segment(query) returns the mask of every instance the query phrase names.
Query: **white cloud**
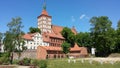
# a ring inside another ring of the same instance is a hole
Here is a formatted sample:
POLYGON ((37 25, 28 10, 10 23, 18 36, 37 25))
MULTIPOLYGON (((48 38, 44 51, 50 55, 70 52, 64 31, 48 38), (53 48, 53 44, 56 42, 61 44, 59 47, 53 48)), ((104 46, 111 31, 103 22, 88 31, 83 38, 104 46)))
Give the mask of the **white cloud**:
POLYGON ((80 19, 82 19, 87 15, 84 14, 83 13, 80 17, 80 19))
POLYGON ((80 19, 89 19, 89 18, 86 14, 82 14, 80 17, 80 19))
POLYGON ((75 20, 74 16, 71 16, 72 23, 73 22, 75 22, 75 20))

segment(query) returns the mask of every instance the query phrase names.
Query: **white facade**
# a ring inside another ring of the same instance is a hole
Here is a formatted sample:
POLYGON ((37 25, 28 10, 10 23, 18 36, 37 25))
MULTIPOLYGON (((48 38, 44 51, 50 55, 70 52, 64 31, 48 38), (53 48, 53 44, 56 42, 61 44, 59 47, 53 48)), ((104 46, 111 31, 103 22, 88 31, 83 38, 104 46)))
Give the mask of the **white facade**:
POLYGON ((46 16, 42 16, 38 18, 38 27, 41 31, 42 32, 50 32, 51 34, 51 18, 46 16))
POLYGON ((41 34, 39 33, 35 33, 33 37, 32 35, 32 40, 25 40, 25 45, 27 48, 28 49, 37 49, 37 46, 49 46, 49 43, 45 42, 43 42, 43 39, 41 34))

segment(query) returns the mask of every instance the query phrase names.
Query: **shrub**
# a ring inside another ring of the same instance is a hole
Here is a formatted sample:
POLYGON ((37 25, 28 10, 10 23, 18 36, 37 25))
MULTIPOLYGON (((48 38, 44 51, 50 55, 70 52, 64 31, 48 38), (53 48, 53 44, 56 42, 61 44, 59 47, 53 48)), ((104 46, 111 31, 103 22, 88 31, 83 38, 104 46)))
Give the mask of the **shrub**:
POLYGON ((40 60, 39 63, 38 67, 41 68, 47 68, 47 61, 45 60, 40 60))
POLYGON ((15 60, 14 59, 13 64, 18 64, 19 62, 19 60, 15 60))
POLYGON ((39 66, 39 63, 37 59, 31 59, 31 65, 37 66, 38 64, 39 66))
POLYGON ((0 60, 0 64, 6 64, 4 65, 9 64, 9 58, 7 57, 1 57, 0 60))
POLYGON ((22 59, 21 62, 20 60, 18 64, 21 65, 29 66, 31 61, 31 59, 27 58, 22 59))
POLYGON ((4 65, 9 64, 9 54, 7 53, 3 53, 0 58, 0 64, 6 64, 4 65))

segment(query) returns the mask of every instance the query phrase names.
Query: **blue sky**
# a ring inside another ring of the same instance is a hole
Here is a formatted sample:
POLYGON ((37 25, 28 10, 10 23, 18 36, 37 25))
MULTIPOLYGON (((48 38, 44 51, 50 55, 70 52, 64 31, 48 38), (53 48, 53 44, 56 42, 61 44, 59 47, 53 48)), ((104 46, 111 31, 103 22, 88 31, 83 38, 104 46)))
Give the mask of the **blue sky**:
MULTIPOLYGON (((112 27, 116 28, 118 20, 120 20, 120 0, 46 0, 47 7, 47 11, 52 17, 52 24, 61 26, 65 26, 70 27, 75 26, 78 32, 88 32, 91 26, 90 25, 89 21, 91 17, 96 16, 108 16, 110 20, 111 20, 113 24, 112 27)), ((22 22, 24 26, 23 30, 25 31, 23 32, 27 32, 29 31, 29 27, 34 26, 32 27, 37 27, 37 16, 39 16, 40 15, 42 10, 43 0, 0 0, 0 32, 6 32, 8 29, 6 25, 10 22, 12 18, 19 17, 23 18, 22 19, 22 22)))

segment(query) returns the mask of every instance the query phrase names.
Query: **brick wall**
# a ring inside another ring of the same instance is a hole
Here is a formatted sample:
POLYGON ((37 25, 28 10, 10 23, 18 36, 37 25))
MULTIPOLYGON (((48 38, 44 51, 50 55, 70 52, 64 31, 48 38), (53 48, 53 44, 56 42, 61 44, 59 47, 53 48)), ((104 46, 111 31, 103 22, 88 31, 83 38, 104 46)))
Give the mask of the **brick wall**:
MULTIPOLYGON (((36 50, 27 50, 23 52, 22 51, 20 59, 27 58, 36 59, 37 55, 36 50)), ((13 55, 13 59, 18 59, 18 57, 17 53, 14 53, 13 55)))
POLYGON ((38 60, 42 59, 46 59, 47 55, 47 51, 43 48, 39 46, 37 48, 37 59, 40 59, 38 60))

